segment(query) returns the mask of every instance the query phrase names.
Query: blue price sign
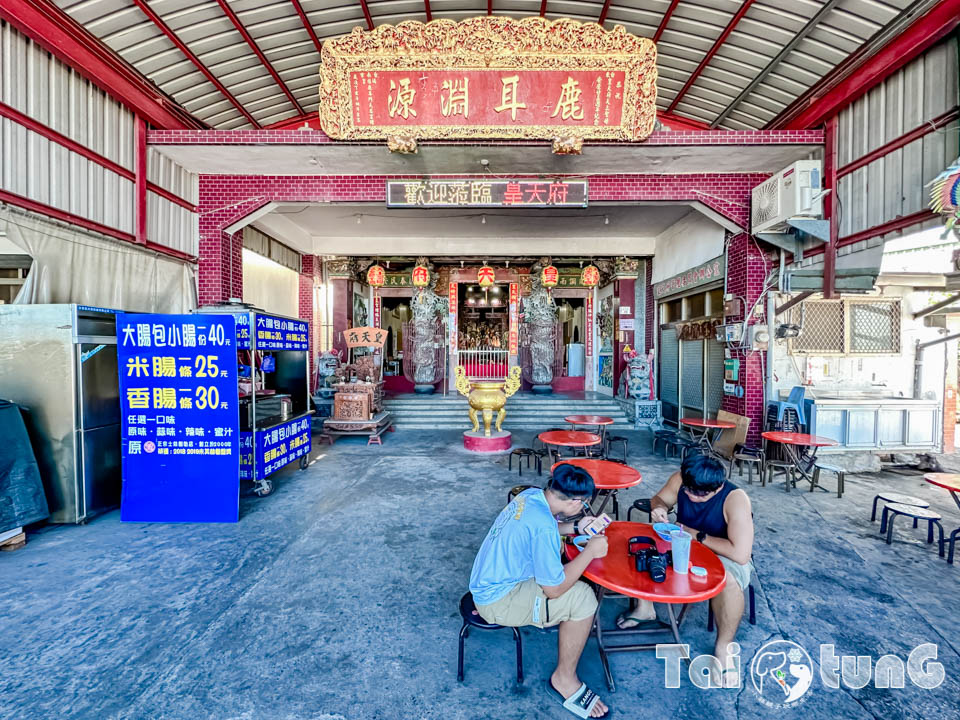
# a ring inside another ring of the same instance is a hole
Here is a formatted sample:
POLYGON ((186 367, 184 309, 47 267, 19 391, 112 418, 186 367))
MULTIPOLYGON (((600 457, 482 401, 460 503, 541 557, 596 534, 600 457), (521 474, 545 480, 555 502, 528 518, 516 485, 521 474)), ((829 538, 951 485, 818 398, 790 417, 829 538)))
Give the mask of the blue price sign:
POLYGON ((257 433, 256 464, 257 476, 261 478, 266 477, 288 463, 310 453, 311 444, 310 417, 303 417, 257 433))
POLYGON ((230 315, 175 315, 118 314, 117 332, 122 420, 122 485, 121 520, 137 522, 237 522, 239 505, 239 428, 235 318, 230 315))
POLYGON ((256 346, 258 350, 309 350, 309 329, 306 321, 288 319, 262 314, 256 314, 256 346))
POLYGON ((251 349, 250 318, 249 313, 243 313, 234 316, 236 320, 237 346, 238 349, 251 349))

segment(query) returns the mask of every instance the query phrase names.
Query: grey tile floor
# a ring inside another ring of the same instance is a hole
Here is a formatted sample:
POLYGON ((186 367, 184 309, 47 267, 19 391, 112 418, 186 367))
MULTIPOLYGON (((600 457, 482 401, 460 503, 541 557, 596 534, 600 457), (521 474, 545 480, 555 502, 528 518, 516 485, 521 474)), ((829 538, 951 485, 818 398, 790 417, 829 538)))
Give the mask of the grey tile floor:
MULTIPOLYGON (((363 439, 347 438, 316 449, 308 471, 283 470, 273 496, 243 498, 238 525, 123 525, 115 511, 79 527, 48 527, 31 535, 26 548, 0 557, 0 719, 15 718, 433 719, 570 717, 543 689, 555 659, 555 635, 524 630, 526 683, 518 687, 513 676, 513 646, 508 633, 473 633, 467 641, 466 682, 456 682, 457 601, 465 590, 474 553, 518 475, 507 471, 506 457, 478 456, 463 451, 456 433, 399 432, 387 435, 383 447, 366 447, 363 439)), ((741 690, 700 690, 684 674, 680 689, 664 688, 664 663, 649 652, 613 655, 617 693, 607 692, 593 639, 586 645, 580 675, 611 704, 616 718, 667 717, 708 718, 761 717, 960 718, 960 563, 949 567, 907 522, 897 528, 894 545, 887 547, 869 520, 870 498, 881 487, 928 498, 954 528, 960 519, 948 495, 913 476, 850 476, 843 500, 825 492, 784 494, 782 486, 747 486, 756 517, 757 626, 743 625, 739 636, 745 666, 768 639, 787 638, 805 647, 815 661, 814 680, 801 705, 779 710, 762 705, 748 678, 741 690), (837 654, 906 657, 918 643, 935 643, 946 677, 938 688, 877 689, 826 688, 819 675, 819 646, 833 643, 837 654)), ((625 503, 654 493, 677 464, 651 456, 646 434, 631 433, 630 461, 645 474, 641 486, 624 494, 625 503)), ((711 651, 704 604, 692 609, 682 631, 694 654, 711 651)), ((532 435, 518 432, 515 445, 529 445, 532 435)), ((618 607, 612 603, 603 619, 610 623, 618 607)))

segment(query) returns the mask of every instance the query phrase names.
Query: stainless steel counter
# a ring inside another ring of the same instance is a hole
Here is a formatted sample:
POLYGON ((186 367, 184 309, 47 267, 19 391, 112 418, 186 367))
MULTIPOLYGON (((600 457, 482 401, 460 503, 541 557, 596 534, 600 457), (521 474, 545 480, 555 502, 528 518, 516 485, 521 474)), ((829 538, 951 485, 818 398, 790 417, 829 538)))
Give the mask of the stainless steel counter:
POLYGON ((807 399, 806 406, 810 433, 829 437, 841 443, 838 447, 821 449, 823 453, 848 451, 925 452, 937 450, 942 442, 940 401, 854 393, 842 394, 821 394, 814 400, 807 399))

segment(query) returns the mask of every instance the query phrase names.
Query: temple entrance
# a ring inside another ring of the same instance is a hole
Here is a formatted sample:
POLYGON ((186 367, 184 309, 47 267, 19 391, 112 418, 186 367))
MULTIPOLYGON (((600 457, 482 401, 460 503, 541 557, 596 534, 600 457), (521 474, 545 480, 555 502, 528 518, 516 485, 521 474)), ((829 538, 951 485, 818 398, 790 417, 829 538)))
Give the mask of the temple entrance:
POLYGON ((458 284, 457 362, 471 379, 504 379, 509 371, 509 284, 499 284, 483 287, 476 284, 458 284))

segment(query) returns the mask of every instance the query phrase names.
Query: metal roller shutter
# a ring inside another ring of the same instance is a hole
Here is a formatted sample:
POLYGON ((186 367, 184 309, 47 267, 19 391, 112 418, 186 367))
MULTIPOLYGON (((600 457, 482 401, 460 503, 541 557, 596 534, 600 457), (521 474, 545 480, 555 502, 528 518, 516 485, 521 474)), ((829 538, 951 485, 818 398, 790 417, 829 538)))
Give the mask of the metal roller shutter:
POLYGON ((717 412, 722 408, 724 373, 724 346, 712 339, 707 339, 706 344, 706 391, 707 413, 715 417, 717 412))
POLYGON ((682 411, 689 409, 703 415, 703 395, 703 340, 693 340, 691 341, 682 341, 681 354, 682 388, 682 411))
POLYGON ((660 337, 660 398, 663 404, 663 415, 665 419, 676 421, 679 401, 678 395, 679 387, 679 344, 675 329, 662 329, 660 337))

